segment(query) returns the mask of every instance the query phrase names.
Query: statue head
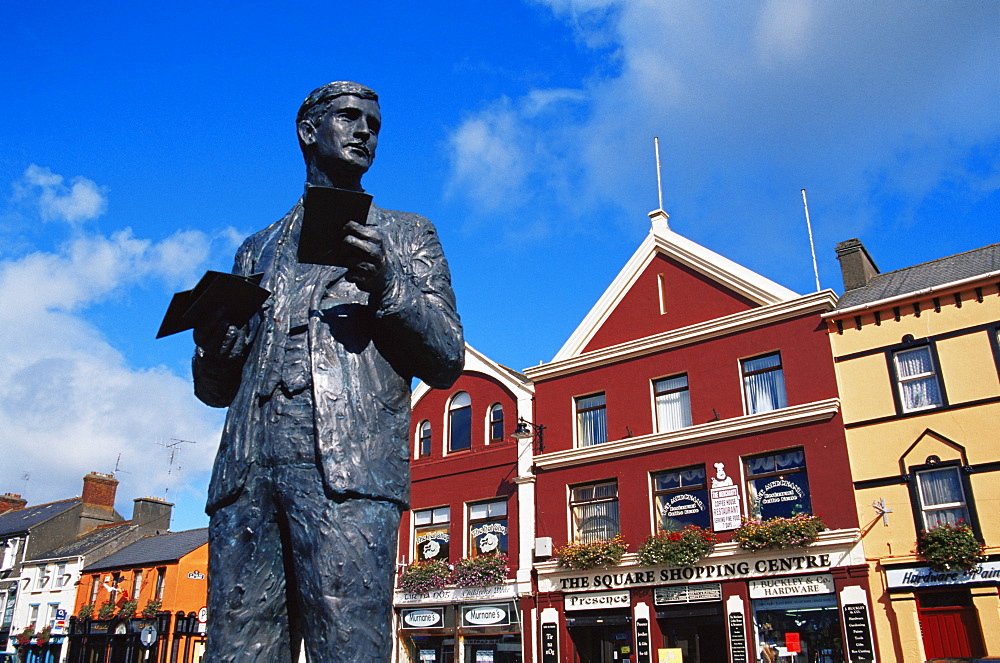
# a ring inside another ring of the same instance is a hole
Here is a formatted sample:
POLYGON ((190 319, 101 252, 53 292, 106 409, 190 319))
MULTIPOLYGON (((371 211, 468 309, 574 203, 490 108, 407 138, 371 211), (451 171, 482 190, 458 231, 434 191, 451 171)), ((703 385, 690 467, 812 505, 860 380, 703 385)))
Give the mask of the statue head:
POLYGON ((381 119, 377 94, 371 89, 354 82, 336 81, 317 88, 306 97, 297 113, 297 129, 300 147, 306 162, 309 180, 313 183, 325 183, 316 178, 333 185, 347 187, 359 185, 361 176, 367 171, 374 159, 381 119))

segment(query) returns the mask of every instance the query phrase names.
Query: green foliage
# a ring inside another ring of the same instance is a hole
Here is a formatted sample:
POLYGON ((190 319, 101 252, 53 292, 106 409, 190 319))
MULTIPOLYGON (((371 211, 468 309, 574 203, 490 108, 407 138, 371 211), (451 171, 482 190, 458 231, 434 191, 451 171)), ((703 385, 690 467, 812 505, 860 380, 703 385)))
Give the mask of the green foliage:
POLYGON ((626 551, 628 544, 620 534, 611 539, 582 543, 569 543, 558 549, 556 553, 560 566, 578 570, 584 570, 596 568, 604 568, 617 565, 626 551))
POLYGON ((399 581, 399 587, 404 591, 414 593, 424 593, 436 589, 442 589, 451 580, 451 570, 447 562, 436 560, 417 561, 407 567, 402 574, 399 581))
POLYGON ((646 566, 668 565, 673 566, 683 566, 692 564, 711 552, 719 539, 713 532, 694 525, 688 525, 681 530, 659 532, 647 538, 638 550, 638 557, 641 563, 646 566))
POLYGON ((128 600, 122 604, 118 611, 118 617, 123 618, 131 618, 136 612, 138 604, 138 600, 128 600))
POLYGON ((740 547, 747 550, 759 550, 804 547, 814 542, 821 531, 827 529, 820 516, 806 515, 802 514, 788 518, 776 517, 764 521, 744 520, 742 525, 734 531, 734 538, 740 547))
POLYGON ((80 608, 76 616, 80 619, 89 619, 93 616, 95 607, 94 603, 89 603, 80 607, 80 608))
POLYGON ((35 640, 38 645, 43 645, 47 644, 51 637, 52 626, 45 626, 42 630, 34 634, 35 640))
POLYGON ((506 580, 509 571, 507 557, 501 554, 487 554, 463 559, 456 564, 451 576, 451 582, 459 587, 477 587, 501 584, 506 580))
POLYGON ((101 605, 98 611, 98 619, 109 619, 113 617, 116 611, 116 606, 114 602, 110 599, 101 605))
POLYGON ((162 599, 150 599, 142 611, 142 617, 146 617, 148 618, 155 617, 162 606, 162 599))
POLYGON ((931 568, 937 571, 964 570, 969 572, 983 561, 984 545, 977 538, 969 525, 960 520, 954 525, 944 523, 919 534, 917 554, 926 561, 931 568))
POLYGON ((15 640, 18 645, 27 645, 31 640, 34 636, 34 630, 32 626, 27 626, 19 633, 14 636, 15 640))

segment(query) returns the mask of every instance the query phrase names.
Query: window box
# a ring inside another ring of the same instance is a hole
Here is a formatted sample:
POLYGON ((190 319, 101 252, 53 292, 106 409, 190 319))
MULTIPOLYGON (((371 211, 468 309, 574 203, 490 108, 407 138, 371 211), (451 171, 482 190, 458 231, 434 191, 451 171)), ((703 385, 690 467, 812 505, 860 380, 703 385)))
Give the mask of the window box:
POLYGON ((156 617, 158 612, 162 606, 162 600, 158 599, 149 599, 140 616, 147 618, 151 618, 156 617))
POLYGON ((955 525, 944 523, 920 533, 917 544, 917 554, 933 569, 941 572, 955 570, 969 571, 975 568, 983 561, 984 545, 977 539, 971 527, 960 519, 955 525))
POLYGON ((610 539, 593 541, 584 543, 569 543, 557 550, 556 555, 560 566, 577 570, 585 570, 597 568, 604 568, 618 565, 627 549, 627 541, 619 534, 610 539))
POLYGON ((404 570, 399 580, 399 588, 404 591, 414 593, 424 593, 432 590, 444 588, 448 583, 451 577, 451 569, 445 561, 432 560, 414 562, 404 570))
POLYGON ((692 564, 712 552, 718 540, 717 536, 711 531, 694 525, 689 525, 678 531, 665 531, 659 532, 647 538, 640 547, 638 551, 638 558, 643 565, 648 566, 668 565, 673 566, 684 566, 692 564))
POLYGON ((509 570, 507 557, 503 555, 479 555, 463 559, 456 563, 451 576, 451 583, 459 587, 479 587, 495 585, 504 583, 507 578, 509 570))
POLYGON ((798 515, 789 518, 777 517, 762 521, 754 520, 744 520, 742 525, 734 531, 734 539, 741 548, 748 550, 766 550, 805 547, 813 543, 821 532, 827 529, 819 516, 805 515, 798 515))
POLYGON ((88 603, 81 606, 77 614, 77 617, 82 620, 83 619, 89 619, 93 617, 95 607, 94 603, 88 603))

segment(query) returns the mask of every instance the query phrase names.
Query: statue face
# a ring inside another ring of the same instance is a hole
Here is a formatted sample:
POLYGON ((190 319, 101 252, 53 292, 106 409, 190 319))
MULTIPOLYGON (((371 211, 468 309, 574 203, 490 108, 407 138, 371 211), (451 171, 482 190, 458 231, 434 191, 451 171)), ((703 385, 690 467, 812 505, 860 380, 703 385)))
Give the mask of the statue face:
POLYGON ((344 170, 363 173, 369 169, 374 159, 381 122, 380 110, 377 101, 346 95, 331 100, 318 127, 306 124, 300 127, 300 135, 305 143, 313 146, 318 163, 325 169, 334 172, 344 170))

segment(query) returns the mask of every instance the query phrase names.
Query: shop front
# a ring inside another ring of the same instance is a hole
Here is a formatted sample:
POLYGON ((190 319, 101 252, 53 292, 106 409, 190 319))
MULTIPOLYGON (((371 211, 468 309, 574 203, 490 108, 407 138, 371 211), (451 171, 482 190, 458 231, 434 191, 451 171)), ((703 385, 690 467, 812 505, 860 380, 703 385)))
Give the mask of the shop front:
POLYGON ((721 661, 771 663, 860 663, 876 661, 870 619, 867 568, 853 532, 827 534, 825 543, 802 549, 750 553, 730 544, 718 545, 716 553, 689 567, 647 567, 624 565, 610 569, 568 572, 555 565, 539 565, 539 604, 552 607, 542 611, 536 631, 540 638, 536 646, 549 654, 544 663, 655 663, 678 660, 687 663, 717 663, 721 661))
POLYGON ((395 599, 396 623, 399 645, 398 660, 402 663, 522 663, 521 620, 517 605, 515 583, 490 587, 470 588, 449 588, 423 593, 397 592, 395 599))
MULTIPOLYGON (((903 632, 909 624, 917 624, 920 630, 911 637, 920 641, 923 659, 943 658, 978 657, 987 655, 987 639, 995 639, 1000 630, 1000 556, 992 556, 972 570, 935 571, 929 567, 915 564, 887 565, 884 570, 893 617, 897 627, 903 632)), ((902 632, 904 640, 910 634, 902 632)))

